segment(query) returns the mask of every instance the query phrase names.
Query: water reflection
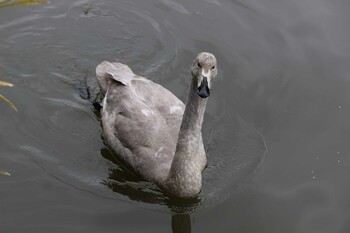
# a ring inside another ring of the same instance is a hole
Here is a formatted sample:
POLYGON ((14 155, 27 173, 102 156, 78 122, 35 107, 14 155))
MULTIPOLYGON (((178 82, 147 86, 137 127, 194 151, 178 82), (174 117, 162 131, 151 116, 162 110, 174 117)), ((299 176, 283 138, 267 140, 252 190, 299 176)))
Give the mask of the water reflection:
POLYGON ((192 232, 191 227, 191 219, 189 214, 174 214, 176 215, 172 215, 172 217, 171 224, 173 233, 190 233, 192 232))

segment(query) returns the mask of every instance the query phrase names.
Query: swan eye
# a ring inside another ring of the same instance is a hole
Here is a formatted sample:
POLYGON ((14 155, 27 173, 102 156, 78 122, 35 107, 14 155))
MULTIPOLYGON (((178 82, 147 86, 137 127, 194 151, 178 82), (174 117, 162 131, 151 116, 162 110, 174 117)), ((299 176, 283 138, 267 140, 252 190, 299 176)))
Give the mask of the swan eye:
POLYGON ((214 66, 210 69, 214 70, 215 68, 215 66, 214 66))
POLYGON ((202 67, 200 63, 197 63, 197 65, 199 68, 203 68, 202 67))

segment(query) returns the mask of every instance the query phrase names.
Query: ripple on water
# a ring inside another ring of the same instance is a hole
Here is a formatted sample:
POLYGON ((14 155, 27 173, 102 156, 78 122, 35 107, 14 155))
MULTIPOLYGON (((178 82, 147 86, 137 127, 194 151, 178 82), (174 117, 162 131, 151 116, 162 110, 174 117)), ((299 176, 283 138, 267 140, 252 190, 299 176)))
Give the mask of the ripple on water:
MULTIPOLYGON (((203 131, 206 146, 208 153, 208 166, 203 175, 203 190, 199 197, 185 201, 167 197, 152 183, 140 179, 123 167, 106 148, 101 137, 101 129, 98 116, 94 115, 91 105, 88 100, 83 100, 79 97, 78 90, 73 88, 80 85, 86 79, 95 79, 94 70, 97 64, 103 60, 121 61, 130 65, 136 73, 151 77, 155 82, 177 82, 169 79, 169 74, 173 73, 177 55, 177 39, 171 21, 165 19, 162 14, 151 14, 147 11, 148 3, 137 5, 122 0, 118 5, 93 1, 79 1, 73 3, 66 12, 53 7, 42 13, 19 17, 0 26, 2 37, 1 46, 8 59, 0 59, 0 63, 4 72, 13 76, 20 94, 12 100, 18 104, 20 111, 13 121, 18 134, 8 135, 21 142, 19 150, 31 158, 41 168, 61 182, 106 198, 123 199, 149 208, 160 209, 166 207, 179 212, 212 206, 224 200, 248 177, 255 172, 265 155, 264 139, 256 130, 243 120, 228 114, 219 117, 207 114, 203 131), (11 28, 17 33, 8 33, 11 28)), ((185 15, 190 13, 184 6, 169 0, 164 0, 162 6, 185 15)))
MULTIPOLYGON (((164 74, 172 65, 174 61, 177 47, 177 40, 172 29, 171 24, 160 14, 152 14, 146 9, 150 6, 145 3, 136 4, 129 1, 121 1, 116 8, 115 4, 107 2, 103 3, 81 1, 70 8, 67 17, 73 18, 82 25, 78 31, 79 35, 75 35, 74 38, 81 37, 80 43, 73 46, 77 48, 82 44, 89 47, 84 55, 88 57, 93 55, 95 61, 109 60, 120 61, 128 64, 132 64, 132 68, 135 72, 146 76, 150 76, 156 73, 164 74), (94 36, 90 32, 90 27, 94 27, 94 36)), ((158 75, 159 78, 165 75, 158 75)))

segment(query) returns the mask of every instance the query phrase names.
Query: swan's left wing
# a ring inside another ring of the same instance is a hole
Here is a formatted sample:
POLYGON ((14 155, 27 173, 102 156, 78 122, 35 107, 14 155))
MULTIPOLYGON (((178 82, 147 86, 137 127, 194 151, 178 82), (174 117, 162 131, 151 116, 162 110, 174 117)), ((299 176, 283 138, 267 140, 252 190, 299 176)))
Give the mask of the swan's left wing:
POLYGON ((109 83, 113 80, 118 82, 122 84, 123 85, 130 85, 131 80, 136 76, 128 66, 121 63, 112 63, 105 61, 101 63, 96 67, 96 74, 99 86, 104 95, 105 94, 107 90, 109 83))

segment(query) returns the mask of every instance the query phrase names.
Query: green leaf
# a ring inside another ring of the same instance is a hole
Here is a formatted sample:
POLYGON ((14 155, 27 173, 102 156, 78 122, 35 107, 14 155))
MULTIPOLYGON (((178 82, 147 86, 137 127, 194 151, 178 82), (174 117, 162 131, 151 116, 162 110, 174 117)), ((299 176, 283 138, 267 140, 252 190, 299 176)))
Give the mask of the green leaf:
POLYGON ((13 84, 8 82, 0 81, 0 86, 14 87, 13 86, 13 84))
POLYGON ((18 112, 18 110, 14 104, 9 100, 7 98, 0 94, 0 101, 2 99, 4 101, 11 107, 16 111, 18 112))
POLYGON ((16 0, 18 1, 10 0, 0 0, 0 8, 15 6, 26 5, 42 4, 46 4, 49 3, 49 0, 16 0))
POLYGON ((3 175, 7 176, 11 176, 12 175, 8 172, 0 169, 0 174, 3 175))

